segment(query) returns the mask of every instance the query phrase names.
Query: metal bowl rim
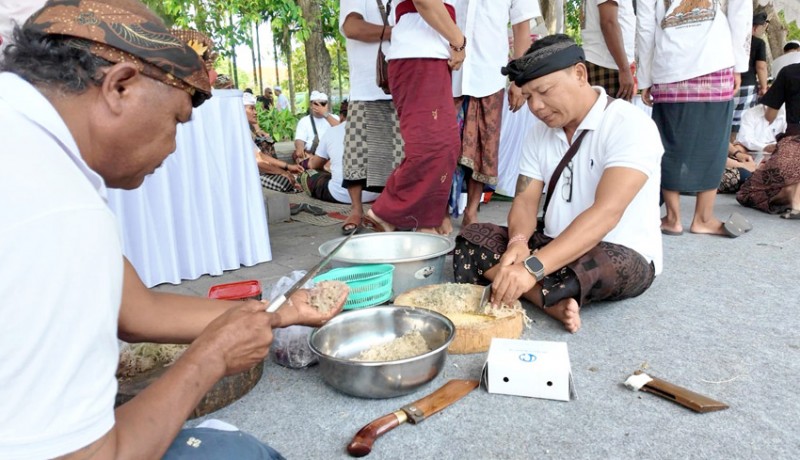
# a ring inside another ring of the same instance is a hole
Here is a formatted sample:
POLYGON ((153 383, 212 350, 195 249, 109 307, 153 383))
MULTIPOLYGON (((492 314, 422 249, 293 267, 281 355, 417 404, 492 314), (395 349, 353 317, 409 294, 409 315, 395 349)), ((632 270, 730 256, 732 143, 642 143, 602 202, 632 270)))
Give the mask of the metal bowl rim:
POLYGON ((455 336, 456 330, 454 323, 444 315, 434 311, 422 308, 403 306, 385 305, 387 306, 373 307, 343 312, 338 315, 324 326, 314 329, 308 337, 308 344, 313 353, 327 360, 338 363, 363 367, 372 367, 389 364, 403 364, 408 362, 420 360, 425 357, 433 356, 448 348, 455 336), (313 343, 314 337, 326 326, 333 323, 337 318, 349 316, 355 316, 375 309, 386 310, 390 310, 404 309, 422 312, 441 320, 447 325, 449 325, 450 332, 448 337, 442 345, 424 354, 398 360, 388 361, 355 361, 348 359, 339 358, 326 354, 316 348, 313 343))
MULTIPOLYGON (((432 259, 445 255, 455 248, 455 241, 443 236, 424 233, 412 232, 417 235, 424 235, 424 238, 436 238, 448 242, 447 248, 440 251, 423 256, 412 257, 399 259, 344 259, 335 254, 332 259, 338 261, 356 264, 389 264, 409 262, 413 262, 432 259)), ((320 244, 318 251, 321 257, 327 256, 330 251, 324 252, 322 250, 323 246, 328 245, 334 247, 346 237, 339 237, 320 244)), ((375 235, 383 235, 395 233, 394 231, 387 233, 374 233, 359 235, 354 235, 350 241, 362 238, 369 238, 375 235)))

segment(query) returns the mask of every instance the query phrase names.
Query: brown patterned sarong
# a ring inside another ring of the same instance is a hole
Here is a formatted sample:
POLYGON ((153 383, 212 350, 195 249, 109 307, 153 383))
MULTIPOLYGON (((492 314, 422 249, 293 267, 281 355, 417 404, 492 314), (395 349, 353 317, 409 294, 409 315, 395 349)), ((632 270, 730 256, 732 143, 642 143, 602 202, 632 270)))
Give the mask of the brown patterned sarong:
POLYGON ((738 202, 742 205, 773 214, 781 213, 789 208, 789 204, 774 201, 774 199, 785 187, 800 183, 800 125, 789 126, 786 136, 779 140, 775 151, 741 186, 736 196, 738 202))
MULTIPOLYGON (((496 185, 498 180, 498 158, 503 102, 506 90, 502 89, 497 92, 484 97, 469 97, 464 118, 461 145, 461 155, 458 159, 458 163, 472 170, 472 179, 485 184, 496 185)), ((463 96, 454 99, 456 110, 461 106, 464 100, 463 96)))
MULTIPOLYGON (((650 263, 636 251, 621 245, 601 241, 597 246, 563 268, 547 276, 539 283, 544 297, 544 307, 550 306, 566 298, 575 298, 582 307, 594 301, 609 300, 620 300, 637 296, 644 292, 652 283, 655 277, 654 265, 650 263)), ((453 259, 455 281, 459 283, 488 284, 489 280, 483 277, 484 273, 498 263, 502 255, 507 250, 508 234, 508 227, 485 223, 476 223, 465 227, 456 239, 456 244, 453 259)), ((530 251, 545 247, 553 239, 537 232, 527 241, 530 251)))
POLYGON ((344 152, 343 159, 344 181, 366 181, 365 188, 383 187, 392 171, 398 166, 403 156, 403 142, 400 132, 399 123, 394 105, 390 99, 380 101, 350 101, 347 123, 345 130, 344 152))

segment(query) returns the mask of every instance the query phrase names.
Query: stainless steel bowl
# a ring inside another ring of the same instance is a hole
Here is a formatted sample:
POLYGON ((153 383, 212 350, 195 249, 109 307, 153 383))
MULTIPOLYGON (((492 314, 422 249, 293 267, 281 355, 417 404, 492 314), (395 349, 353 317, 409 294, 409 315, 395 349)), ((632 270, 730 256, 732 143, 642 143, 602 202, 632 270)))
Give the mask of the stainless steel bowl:
MULTIPOLYGON (((444 236, 414 232, 389 232, 356 235, 334 255, 331 265, 335 267, 342 267, 367 264, 392 264, 395 268, 393 279, 393 297, 416 287, 444 282, 444 268, 446 255, 454 248, 455 242, 444 236)), ((338 245, 342 238, 338 238, 319 245, 319 254, 324 257, 338 245)))
POLYGON ((369 398, 390 398, 410 393, 435 378, 443 368, 447 354, 447 349, 455 334, 455 327, 449 319, 438 313, 423 309, 390 305, 341 313, 309 336, 310 349, 319 356, 320 369, 325 382, 339 391, 358 397, 369 398), (361 352, 373 346, 388 342, 414 329, 420 331, 431 351, 422 355, 401 360, 380 362, 362 362, 352 360, 361 352))

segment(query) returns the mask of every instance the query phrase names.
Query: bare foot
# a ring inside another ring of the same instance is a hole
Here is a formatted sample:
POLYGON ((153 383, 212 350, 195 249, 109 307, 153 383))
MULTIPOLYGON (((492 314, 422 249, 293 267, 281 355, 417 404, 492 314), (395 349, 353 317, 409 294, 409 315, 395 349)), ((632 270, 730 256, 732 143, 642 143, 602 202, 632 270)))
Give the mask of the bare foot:
POLYGON ((464 217, 463 215, 462 221, 461 228, 464 228, 469 225, 473 223, 477 222, 478 219, 477 212, 473 213, 465 212, 464 217))
POLYGON ((417 228, 415 231, 419 233, 427 233, 431 234, 440 235, 441 233, 438 228, 435 228, 432 227, 428 228, 417 228))
POLYGON ((452 233, 453 229, 451 219, 449 215, 445 215, 441 225, 435 229, 436 233, 444 236, 448 236, 452 233))
POLYGON ((374 213, 372 209, 368 209, 365 215, 379 224, 383 227, 384 231, 390 232, 396 230, 396 226, 393 225, 381 219, 374 213))
POLYGON ((678 222, 674 222, 666 218, 668 217, 663 217, 661 220, 661 228, 662 232, 669 234, 681 234, 683 231, 682 225, 678 222))
POLYGON ((566 330, 572 333, 576 332, 581 328, 580 308, 576 300, 572 298, 568 298, 562 300, 551 306, 544 308, 544 312, 550 316, 562 322, 566 330))
POLYGON ((704 222, 698 222, 696 221, 692 222, 690 229, 690 233, 700 234, 721 235, 726 236, 723 226, 723 222, 715 218, 711 220, 704 222))

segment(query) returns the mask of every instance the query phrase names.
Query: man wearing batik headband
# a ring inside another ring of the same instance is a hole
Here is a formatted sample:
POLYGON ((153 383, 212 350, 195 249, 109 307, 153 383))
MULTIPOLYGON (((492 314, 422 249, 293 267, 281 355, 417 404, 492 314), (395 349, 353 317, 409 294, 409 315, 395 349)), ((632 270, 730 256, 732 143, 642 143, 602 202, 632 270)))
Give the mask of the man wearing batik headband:
POLYGON ((492 224, 473 224, 464 228, 458 238, 453 257, 456 282, 492 283, 492 303, 509 303, 523 296, 561 322, 568 331, 575 332, 581 327, 580 308, 594 301, 622 299, 639 295, 647 289, 661 269, 662 251, 658 202, 662 148, 656 126, 644 113, 630 104, 609 98, 602 88, 589 86, 583 50, 567 35, 554 35, 536 41, 524 56, 509 63, 502 71, 521 89, 529 108, 538 120, 531 128, 524 144, 516 193, 505 227, 492 224), (537 228, 537 211, 546 186, 552 192, 545 202, 544 228, 537 228), (573 145, 575 154, 558 175, 554 174, 559 164, 573 145))
POLYGON ((105 200, 107 187, 134 189, 175 149, 176 124, 189 121, 193 108, 210 96, 207 72, 194 50, 172 35, 152 12, 135 0, 51 0, 14 33, 14 44, 6 48, 0 68, 0 148, 4 166, 0 170, 0 194, 15 198, 0 200, 0 299, 0 427, 0 458, 212 458, 281 458, 277 453, 248 434, 204 428, 180 431, 184 422, 206 392, 222 377, 248 369, 265 359, 274 328, 294 324, 321 325, 341 309, 346 293, 332 312, 324 316, 308 304, 308 291, 299 292, 277 315, 266 313, 263 303, 223 301, 148 291, 122 253, 119 226, 105 200), (119 338, 131 342, 192 343, 179 359, 158 379, 129 402, 114 410, 119 338))

